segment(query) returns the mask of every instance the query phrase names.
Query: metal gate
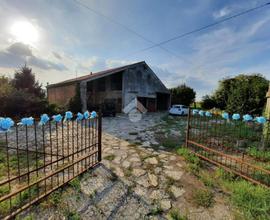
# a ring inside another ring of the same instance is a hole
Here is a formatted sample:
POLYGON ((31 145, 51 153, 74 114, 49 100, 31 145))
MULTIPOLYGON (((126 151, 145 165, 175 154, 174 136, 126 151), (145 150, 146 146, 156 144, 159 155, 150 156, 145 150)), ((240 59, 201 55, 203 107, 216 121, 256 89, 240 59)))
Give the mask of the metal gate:
POLYGON ((101 161, 101 116, 79 120, 71 120, 55 122, 50 120, 44 125, 39 125, 35 120, 33 126, 15 125, 10 131, 0 134, 0 219, 7 219, 15 216, 20 212, 35 203, 74 178, 97 164, 101 161))
POLYGON ((263 135, 263 126, 266 126, 253 121, 245 122, 241 120, 223 119, 219 114, 208 114, 208 117, 204 114, 192 114, 189 109, 187 126, 186 141, 186 146, 194 152, 198 157, 224 169, 240 176, 254 183, 269 187, 270 187, 270 143, 267 137, 263 135))

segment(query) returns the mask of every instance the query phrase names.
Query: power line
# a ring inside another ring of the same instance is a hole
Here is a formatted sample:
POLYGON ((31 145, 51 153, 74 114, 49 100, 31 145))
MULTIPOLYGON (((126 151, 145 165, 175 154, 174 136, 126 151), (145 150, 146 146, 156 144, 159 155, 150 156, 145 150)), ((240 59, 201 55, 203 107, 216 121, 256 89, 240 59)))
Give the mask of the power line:
MULTIPOLYGON (((153 45, 157 45, 157 43, 147 38, 141 34, 137 32, 125 25, 110 17, 92 8, 78 0, 73 0, 73 2, 85 8, 95 14, 105 18, 109 21, 119 26, 120 26, 131 33, 153 45)), ((177 57, 181 59, 185 59, 182 57, 181 57, 173 52, 164 47, 160 45, 161 46, 156 46, 158 47, 164 51, 168 53, 173 56, 177 57)))
POLYGON ((270 5, 270 2, 263 4, 253 8, 247 10, 236 14, 220 20, 218 21, 204 26, 193 30, 182 34, 171 38, 164 41, 162 41, 159 43, 143 49, 137 51, 132 54, 142 52, 156 47, 160 47, 161 45, 166 44, 172 41, 174 41, 180 38, 182 38, 195 33, 209 28, 225 22, 227 21, 243 15, 265 7, 270 5))

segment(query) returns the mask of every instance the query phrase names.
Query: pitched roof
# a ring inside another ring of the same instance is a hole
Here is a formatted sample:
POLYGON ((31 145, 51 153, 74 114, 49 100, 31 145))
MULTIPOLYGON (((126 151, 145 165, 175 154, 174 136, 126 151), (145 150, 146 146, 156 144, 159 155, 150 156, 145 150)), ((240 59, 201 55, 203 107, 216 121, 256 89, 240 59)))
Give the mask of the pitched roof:
POLYGON ((142 62, 139 62, 123 66, 106 70, 94 73, 89 74, 84 76, 79 77, 67 80, 57 83, 48 85, 47 88, 55 87, 64 85, 66 84, 78 82, 86 80, 93 80, 99 78, 116 73, 120 72, 137 65, 141 64, 145 64, 145 61, 140 61, 142 62))

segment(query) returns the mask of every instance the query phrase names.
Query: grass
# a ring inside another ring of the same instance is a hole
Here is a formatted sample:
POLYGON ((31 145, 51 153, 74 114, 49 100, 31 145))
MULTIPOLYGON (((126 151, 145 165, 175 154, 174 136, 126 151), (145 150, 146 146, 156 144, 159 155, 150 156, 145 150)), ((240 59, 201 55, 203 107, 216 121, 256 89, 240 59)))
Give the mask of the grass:
POLYGON ((9 193, 10 191, 9 187, 7 184, 0 187, 0 197, 9 193))
POLYGON ((239 181, 238 181, 230 183, 230 188, 232 192, 231 199, 232 203, 243 211, 244 214, 247 219, 270 219, 270 191, 267 189, 263 188, 259 186, 255 186, 248 182, 243 180, 239 181))
POLYGON ((251 183, 225 171, 222 169, 218 169, 215 173, 216 180, 220 186, 222 188, 226 190, 230 193, 230 200, 234 206, 238 208, 243 214, 245 219, 259 219, 257 220, 266 219, 270 219, 270 190, 265 188, 261 186, 251 184, 251 183))
POLYGON ((247 154, 252 157, 253 157, 258 160, 261 161, 266 162, 270 162, 270 151, 268 150, 260 150, 255 147, 251 147, 247 149, 247 154))
POLYGON ((184 158, 188 163, 188 167, 190 171, 191 172, 196 175, 197 175, 199 171, 201 166, 202 166, 201 160, 194 154, 188 149, 184 147, 177 149, 177 154, 178 154, 184 158))
POLYGON ((62 192, 59 190, 54 191, 56 192, 51 193, 45 203, 50 206, 52 206, 56 207, 61 203, 62 197, 62 192))
POLYGON ((201 171, 200 173, 200 177, 199 175, 201 181, 205 184, 204 185, 210 188, 214 188, 216 187, 216 183, 214 178, 210 176, 208 172, 205 172, 201 171))
POLYGON ((211 207, 214 203, 214 193, 207 189, 198 189, 193 192, 192 198, 194 202, 197 206, 201 206, 202 207, 207 208, 211 207))
POLYGON ((80 181, 78 177, 75 178, 69 182, 69 185, 72 186, 75 191, 80 192, 81 192, 81 186, 80 181))
POLYGON ((67 211, 67 213, 65 215, 67 219, 68 220, 80 220, 81 219, 79 214, 77 212, 73 211, 67 211))
POLYGON ((224 169, 219 168, 214 172, 203 170, 202 167, 197 165, 199 163, 197 158, 187 149, 183 148, 177 149, 177 153, 184 157, 189 164, 195 164, 196 167, 199 167, 199 177, 210 190, 199 190, 195 191, 193 195, 193 199, 196 204, 200 206, 207 207, 211 207, 214 200, 211 188, 218 187, 230 195, 229 199, 234 207, 238 209, 241 212, 245 219, 253 219, 257 220, 266 219, 270 219, 270 190, 258 185, 254 185, 247 181, 242 179, 234 174, 223 170, 224 169))
MULTIPOLYGON (((255 219, 257 220, 266 219, 270 219, 270 190, 258 185, 254 185, 249 182, 238 177, 234 173, 227 172, 220 168, 219 168, 213 173, 208 172, 208 177, 205 179, 212 179, 212 184, 213 182, 215 187, 218 187, 225 191, 230 195, 229 200, 235 208, 237 208, 242 214, 243 219, 251 220, 255 219)), ((201 179, 206 177, 202 177, 207 175, 207 172, 201 171, 201 179)), ((214 186, 210 184, 210 188, 214 186)))
MULTIPOLYGON (((11 175, 17 175, 18 173, 18 166, 19 164, 21 174, 24 171, 26 171, 29 162, 29 166, 31 170, 32 167, 34 167, 37 165, 39 168, 42 164, 43 166, 43 160, 42 160, 40 155, 38 155, 37 162, 36 164, 36 154, 31 152, 28 152, 28 161, 26 152, 22 151, 21 151, 17 153, 13 152, 15 153, 10 153, 9 151, 9 170, 11 175)), ((0 150, 0 179, 3 179, 7 177, 8 170, 7 163, 7 152, 2 147, 4 146, 1 146, 0 150)))
POLYGON ((9 211, 15 209, 20 206, 26 203, 32 197, 37 195, 38 190, 39 189, 35 186, 32 187, 27 189, 21 192, 21 194, 18 194, 12 197, 11 200, 6 200, 0 203, 0 211, 1 215, 5 215, 9 213, 9 211), (10 205, 11 203, 11 207, 10 205))
POLYGON ((168 214, 169 219, 172 220, 188 220, 187 216, 185 215, 181 215, 180 211, 177 209, 172 209, 168 214))
POLYGON ((104 157, 105 160, 109 160, 110 161, 114 160, 116 156, 112 154, 110 155, 108 155, 104 157))

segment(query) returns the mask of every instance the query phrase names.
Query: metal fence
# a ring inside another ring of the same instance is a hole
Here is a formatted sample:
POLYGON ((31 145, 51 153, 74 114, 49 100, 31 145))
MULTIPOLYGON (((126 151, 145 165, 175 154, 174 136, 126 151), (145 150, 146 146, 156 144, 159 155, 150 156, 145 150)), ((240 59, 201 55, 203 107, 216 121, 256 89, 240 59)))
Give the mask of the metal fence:
POLYGON ((244 122, 243 120, 223 119, 220 115, 211 114, 211 117, 202 116, 198 114, 194 115, 189 110, 188 120, 186 142, 186 147, 190 148, 197 156, 228 171, 232 172, 254 183, 269 187, 270 187, 270 139, 268 133, 267 135, 269 129, 265 129, 269 125, 269 121, 264 124, 257 123, 254 121, 244 122))
POLYGON ((0 219, 7 219, 13 217, 36 202, 71 180, 88 169, 98 164, 101 160, 101 117, 99 117, 80 120, 81 121, 71 120, 58 122, 50 121, 44 125, 40 125, 36 122, 31 126, 16 125, 9 131, 4 133, 0 133, 0 219))

